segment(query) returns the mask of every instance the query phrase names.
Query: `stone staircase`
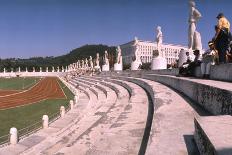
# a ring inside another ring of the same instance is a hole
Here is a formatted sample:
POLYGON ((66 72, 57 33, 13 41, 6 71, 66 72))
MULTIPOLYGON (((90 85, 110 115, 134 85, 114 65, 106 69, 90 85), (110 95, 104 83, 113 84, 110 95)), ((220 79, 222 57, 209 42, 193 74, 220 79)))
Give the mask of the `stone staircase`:
POLYGON ((98 76, 83 76, 70 80, 68 83, 80 96, 74 108, 65 114, 65 116, 50 124, 48 129, 43 129, 32 135, 20 141, 15 145, 10 145, 0 149, 0 155, 23 154, 39 154, 98 155, 133 155, 137 154, 158 155, 169 154, 173 155, 190 154, 213 154, 231 153, 231 135, 230 131, 232 125, 231 120, 232 93, 232 84, 228 82, 177 77, 175 76, 176 71, 165 71, 166 75, 157 74, 154 72, 115 72, 103 73, 98 76), (223 129, 222 136, 216 136, 215 132, 219 132, 223 129), (223 150, 223 145, 227 148, 223 150))

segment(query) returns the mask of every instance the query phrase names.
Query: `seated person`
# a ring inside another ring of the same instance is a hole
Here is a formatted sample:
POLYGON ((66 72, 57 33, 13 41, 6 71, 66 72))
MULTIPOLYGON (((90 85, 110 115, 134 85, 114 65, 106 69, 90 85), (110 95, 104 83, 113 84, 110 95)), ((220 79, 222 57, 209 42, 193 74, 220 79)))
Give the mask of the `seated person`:
POLYGON ((209 78, 209 74, 211 65, 214 65, 217 60, 218 62, 218 55, 217 57, 218 52, 215 48, 214 44, 211 40, 210 42, 208 42, 209 49, 205 51, 205 54, 204 52, 203 57, 201 65, 201 72, 203 76, 203 78, 207 78, 207 79, 209 78))
POLYGON ((189 52, 186 52, 187 59, 186 62, 184 62, 182 66, 181 66, 179 70, 179 74, 183 75, 184 76, 185 76, 187 72, 187 68, 188 66, 192 61, 191 57, 190 56, 189 52))
POLYGON ((226 51, 226 62, 228 63, 232 63, 232 41, 230 41, 229 47, 226 51))
POLYGON ((195 61, 193 61, 188 64, 184 64, 180 69, 179 74, 185 76, 194 76, 194 72, 196 67, 199 66, 200 66, 201 62, 201 58, 200 51, 198 50, 194 50, 193 52, 195 57, 194 60, 195 61))

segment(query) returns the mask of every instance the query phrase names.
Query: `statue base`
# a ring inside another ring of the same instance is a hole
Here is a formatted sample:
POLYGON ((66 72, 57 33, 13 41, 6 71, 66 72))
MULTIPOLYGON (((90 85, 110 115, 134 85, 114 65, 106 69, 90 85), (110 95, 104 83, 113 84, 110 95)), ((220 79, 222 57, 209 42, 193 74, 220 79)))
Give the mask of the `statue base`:
POLYGON ((107 65, 102 65, 102 71, 109 71, 109 64, 107 65))
POLYGON ((161 57, 156 57, 152 59, 151 66, 151 70, 168 69, 167 68, 167 60, 165 58, 161 57))
POLYGON ((122 63, 118 64, 117 62, 115 65, 114 63, 114 71, 122 71, 124 69, 122 67, 122 63))
POLYGON ((131 70, 139 70, 140 65, 142 65, 142 62, 140 61, 141 62, 137 61, 133 61, 131 64, 131 70))
POLYGON ((95 66, 95 68, 94 66, 95 70, 97 70, 101 71, 101 70, 100 66, 95 66))

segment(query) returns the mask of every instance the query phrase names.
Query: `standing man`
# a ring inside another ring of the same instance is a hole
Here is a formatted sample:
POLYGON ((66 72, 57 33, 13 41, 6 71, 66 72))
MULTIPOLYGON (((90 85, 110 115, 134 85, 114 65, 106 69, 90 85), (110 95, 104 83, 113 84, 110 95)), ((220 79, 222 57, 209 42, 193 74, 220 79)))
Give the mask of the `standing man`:
POLYGON ((219 63, 226 63, 226 51, 228 48, 230 40, 230 23, 224 15, 223 13, 219 13, 217 17, 216 18, 218 19, 218 23, 217 26, 215 26, 216 33, 213 41, 215 42, 216 48, 218 50, 219 58, 219 63))

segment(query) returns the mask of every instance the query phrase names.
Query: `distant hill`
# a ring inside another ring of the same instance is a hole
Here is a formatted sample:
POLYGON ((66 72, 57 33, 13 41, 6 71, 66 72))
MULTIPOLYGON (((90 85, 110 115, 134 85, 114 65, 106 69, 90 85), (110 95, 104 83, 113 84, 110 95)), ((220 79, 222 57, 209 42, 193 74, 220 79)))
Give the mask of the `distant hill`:
POLYGON ((79 60, 87 58, 89 59, 89 55, 93 57, 93 60, 96 56, 96 53, 99 53, 101 58, 103 55, 105 50, 107 50, 110 58, 110 62, 113 61, 113 58, 116 52, 116 47, 112 46, 113 47, 110 47, 106 45, 85 45, 81 47, 74 49, 67 54, 55 57, 35 57, 27 59, 20 59, 14 58, 4 59, 0 59, 0 69, 1 73, 5 67, 7 71, 10 71, 12 67, 15 71, 20 65, 21 70, 25 70, 26 66, 28 69, 28 71, 32 71, 33 67, 35 67, 37 71, 38 71, 40 67, 43 67, 43 70, 45 70, 45 67, 50 67, 49 69, 51 70, 51 66, 57 67, 58 66, 66 66, 79 60))

